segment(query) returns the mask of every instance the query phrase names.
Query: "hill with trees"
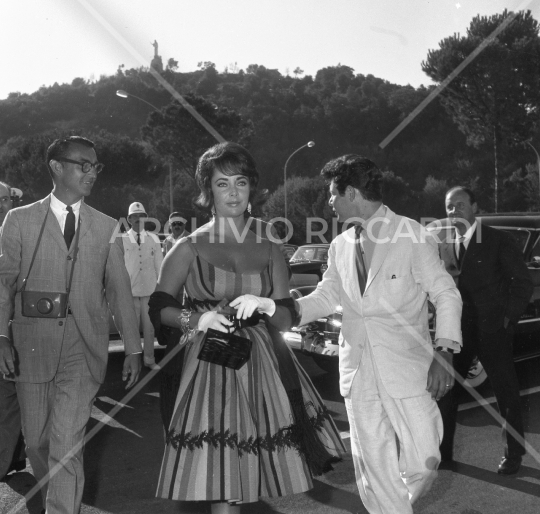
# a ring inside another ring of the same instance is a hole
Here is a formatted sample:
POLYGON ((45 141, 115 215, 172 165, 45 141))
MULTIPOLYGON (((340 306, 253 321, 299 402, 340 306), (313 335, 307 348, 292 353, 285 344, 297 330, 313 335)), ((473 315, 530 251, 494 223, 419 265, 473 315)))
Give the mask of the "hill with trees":
MULTIPOLYGON (((316 146, 297 153, 288 165, 287 197, 295 203, 289 210, 295 227, 309 213, 330 217, 324 209, 326 187, 317 177, 320 169, 330 159, 345 153, 359 153, 374 160, 385 172, 386 203, 393 209, 413 217, 444 215, 443 196, 445 188, 458 183, 469 185, 477 192, 481 207, 488 211, 493 209, 493 143, 489 138, 471 138, 464 121, 454 122, 456 100, 444 95, 436 98, 383 150, 378 144, 429 95, 433 88, 396 85, 372 75, 364 75, 343 64, 322 68, 313 76, 305 76, 299 67, 292 77, 254 63, 245 70, 227 69, 219 72, 212 62, 201 63, 197 71, 186 73, 178 72, 173 58, 162 75, 224 138, 246 145, 256 159, 261 177, 260 187, 269 190, 269 200, 263 209, 269 217, 283 215, 283 165, 291 153, 312 139, 316 146)), ((0 178, 24 190, 26 203, 42 197, 51 190, 50 180, 44 161, 44 150, 56 136, 73 133, 86 135, 96 141, 99 160, 106 165, 87 203, 116 218, 126 215, 128 205, 135 200, 142 201, 153 216, 165 221, 168 214, 168 165, 172 166, 174 185, 174 207, 188 218, 198 215, 191 202, 196 190, 193 178, 198 156, 215 141, 155 79, 147 68, 124 70, 121 66, 116 74, 91 81, 75 78, 71 84, 55 84, 30 94, 11 93, 7 99, 0 101, 0 178), (124 90, 158 107, 157 111, 134 97, 119 98, 116 90, 124 90)), ((506 144, 498 148, 499 211, 540 209, 535 155, 528 146, 506 144)), ((535 127, 531 125, 527 132, 529 144, 539 138, 535 127)), ((433 63, 429 68, 430 57, 424 67, 438 81, 433 63)), ((303 242, 300 235, 293 242, 303 242)))

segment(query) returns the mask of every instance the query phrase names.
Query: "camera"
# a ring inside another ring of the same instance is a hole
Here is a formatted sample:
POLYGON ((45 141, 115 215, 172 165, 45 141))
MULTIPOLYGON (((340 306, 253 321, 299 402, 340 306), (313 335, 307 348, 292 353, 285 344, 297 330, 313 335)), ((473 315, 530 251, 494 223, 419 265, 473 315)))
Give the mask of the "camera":
POLYGON ((66 292, 50 292, 28 291, 24 290, 21 294, 22 306, 22 315, 26 317, 47 318, 65 318, 67 309, 68 295, 66 292))

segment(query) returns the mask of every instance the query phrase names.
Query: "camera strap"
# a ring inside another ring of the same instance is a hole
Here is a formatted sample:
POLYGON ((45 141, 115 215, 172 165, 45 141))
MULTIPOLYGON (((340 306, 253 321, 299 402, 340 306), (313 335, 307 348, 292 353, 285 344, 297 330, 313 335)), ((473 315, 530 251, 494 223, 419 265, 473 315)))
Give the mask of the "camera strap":
MULTIPOLYGON (((44 221, 43 221, 38 238, 36 246, 34 250, 29 269, 26 277, 23 281, 21 292, 25 291, 28 279, 34 263, 44 230, 47 219, 49 214, 50 208, 50 204, 49 204, 44 221)), ((71 287, 74 270, 75 263, 77 259, 78 253, 78 246, 80 229, 81 221, 80 212, 79 217, 75 238, 75 246, 73 254, 73 259, 68 286, 66 291, 69 299, 69 294, 71 287)))
POLYGON ((44 221, 43 222, 40 231, 35 249, 32 258, 28 272, 26 277, 23 281, 23 286, 22 284, 21 292, 25 291, 27 282, 28 279, 35 260, 36 255, 40 244, 44 229, 48 216, 50 208, 50 204, 49 204, 44 221))

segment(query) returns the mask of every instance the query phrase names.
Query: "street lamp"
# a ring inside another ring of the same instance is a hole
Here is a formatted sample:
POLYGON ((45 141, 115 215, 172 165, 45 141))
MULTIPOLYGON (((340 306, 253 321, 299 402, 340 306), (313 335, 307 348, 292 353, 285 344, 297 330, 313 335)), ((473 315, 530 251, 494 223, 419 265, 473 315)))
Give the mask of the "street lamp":
MULTIPOLYGON (((170 157, 167 160, 167 165, 169 169, 169 185, 170 199, 169 197, 170 203, 170 213, 174 212, 173 197, 173 190, 172 167, 172 163, 170 157)), ((155 110, 160 112, 160 109, 151 103, 144 99, 131 93, 129 93, 123 90, 117 90, 116 95, 123 98, 133 97, 145 103, 155 110)))
POLYGON ((316 145, 314 141, 309 141, 309 142, 296 149, 288 158, 285 163, 284 168, 284 218, 287 219, 287 187, 286 183, 287 177, 287 166, 290 160, 295 154, 301 150, 306 147, 311 148, 316 145))
POLYGON ((532 148, 536 155, 537 159, 537 167, 539 182, 539 195, 540 193, 540 156, 538 152, 534 146, 528 141, 525 142, 532 148))

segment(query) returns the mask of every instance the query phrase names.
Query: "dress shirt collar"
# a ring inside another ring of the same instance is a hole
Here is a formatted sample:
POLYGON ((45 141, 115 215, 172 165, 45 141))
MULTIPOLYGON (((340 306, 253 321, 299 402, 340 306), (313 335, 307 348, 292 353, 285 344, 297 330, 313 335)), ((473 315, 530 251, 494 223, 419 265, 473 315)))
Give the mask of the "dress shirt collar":
MULTIPOLYGON (((67 213, 66 209, 67 205, 61 201, 51 192, 51 197, 50 206, 53 211, 67 213)), ((77 202, 71 206, 76 216, 81 208, 82 199, 77 202)))
MULTIPOLYGON (((137 232, 132 228, 130 228, 127 232, 130 242, 134 244, 138 244, 137 241, 137 232)), ((148 235, 147 231, 143 229, 143 230, 140 231, 140 238, 141 244, 145 242, 148 235)))
POLYGON ((460 236, 458 232, 457 234, 456 241, 456 246, 459 246, 460 242, 463 242, 465 248, 468 248, 469 243, 474 234, 475 231, 477 227, 477 221, 475 220, 474 222, 468 229, 463 236, 460 236))
POLYGON ((361 223, 362 228, 375 236, 377 236, 380 229, 380 223, 382 219, 386 219, 386 206, 383 204, 381 204, 374 214, 366 220, 361 223))
MULTIPOLYGON (((132 236, 135 238, 137 237, 137 233, 133 228, 129 228, 131 229, 127 232, 128 234, 128 235, 132 236)), ((141 239, 145 237, 147 234, 146 230, 142 230, 140 231, 141 239)))

